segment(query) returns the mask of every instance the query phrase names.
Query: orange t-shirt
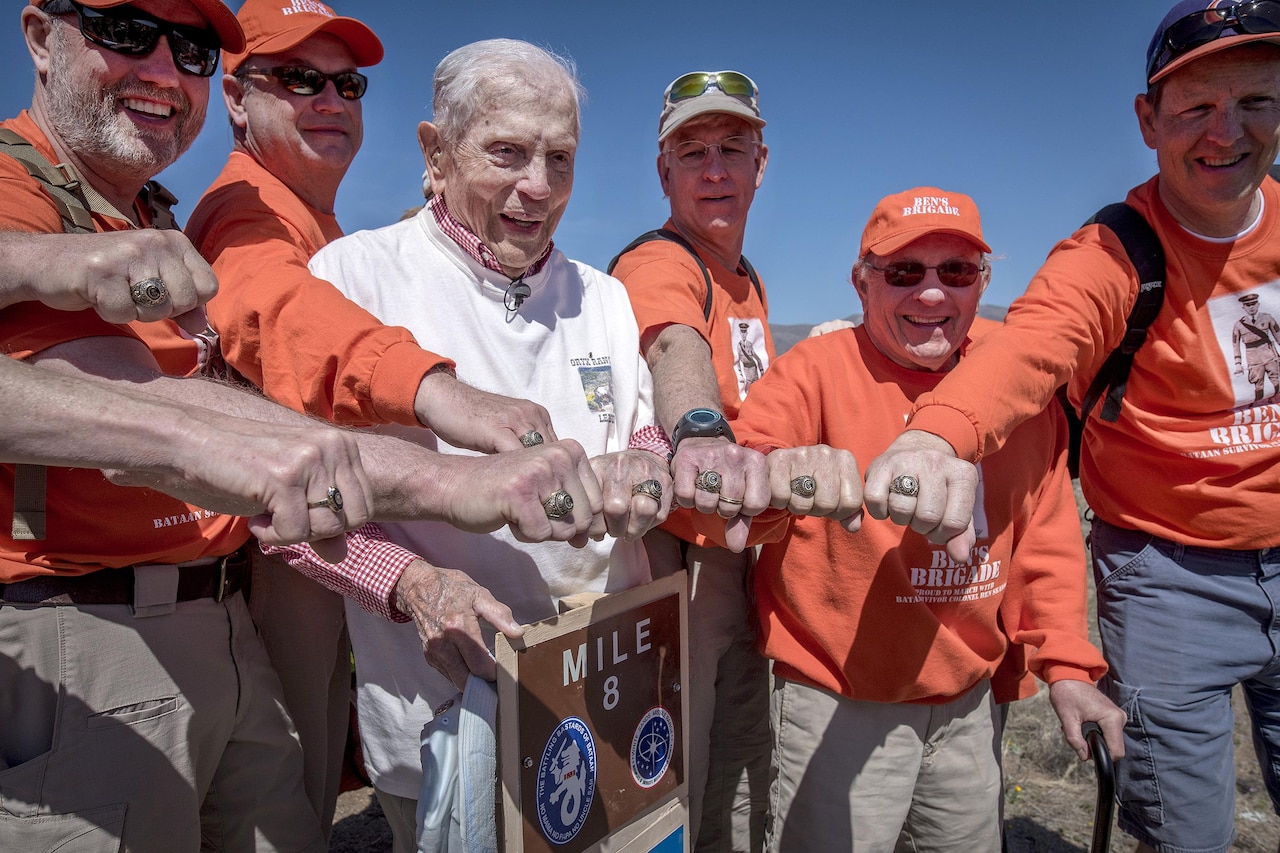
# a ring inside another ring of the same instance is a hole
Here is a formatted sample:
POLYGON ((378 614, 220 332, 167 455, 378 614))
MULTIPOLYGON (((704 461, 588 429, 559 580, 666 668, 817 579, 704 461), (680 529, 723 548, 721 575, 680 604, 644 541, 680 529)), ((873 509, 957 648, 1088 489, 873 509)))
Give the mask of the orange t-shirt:
MULTIPOLYGON (((1163 242, 1167 267, 1163 307, 1135 358, 1117 423, 1108 423, 1091 414, 1082 447, 1081 486, 1093 510, 1107 521, 1190 545, 1230 549, 1253 549, 1280 545, 1280 495, 1275 486, 1280 457, 1280 372, 1263 356, 1280 346, 1275 340, 1243 359, 1251 370, 1235 372, 1235 325, 1248 313, 1241 297, 1252 294, 1261 312, 1280 313, 1280 185, 1269 179, 1262 184, 1263 214, 1251 231, 1232 241, 1209 241, 1183 230, 1158 198, 1157 177, 1131 191, 1126 200, 1147 218, 1163 242)), ((1003 329, 985 337, 935 391, 921 396, 909 426, 941 435, 965 458, 978 459, 998 448, 1015 426, 1051 402, 1055 387, 1067 381, 1070 400, 1077 405, 1101 364, 1121 340, 1138 291, 1137 276, 1120 243, 1109 231, 1093 224, 1057 245, 1022 297, 1012 304, 1003 329)))
POLYGON ((249 155, 233 151, 220 175, 204 194, 188 221, 186 233, 217 273, 220 291, 206 309, 227 363, 280 404, 338 423, 361 425, 392 423, 419 426, 413 405, 420 382, 431 368, 453 362, 421 349, 407 328, 383 325, 375 316, 347 298, 329 283, 310 275, 307 262, 321 247, 343 235, 335 217, 312 208, 249 155))
MULTIPOLYGON (((727 268, 711 257, 700 254, 712 281, 712 306, 709 319, 704 313, 707 285, 695 259, 679 244, 654 239, 621 256, 612 274, 625 284, 638 322, 642 342, 650 340, 666 326, 680 324, 692 328, 708 343, 720 388, 722 412, 731 423, 736 417, 750 386, 762 376, 776 356, 767 318, 767 294, 757 294, 748 274, 727 268)), ((706 540, 694 532, 689 509, 674 509, 663 527, 684 540, 704 544, 706 540)), ((662 227, 675 231, 671 219, 662 227)))
MULTIPOLYGON (((832 520, 770 511, 753 522, 751 540, 764 543, 753 577, 763 654, 775 661, 775 672, 856 699, 881 702, 943 703, 996 674, 1011 644, 1022 646, 1007 677, 1015 682, 1023 663, 1047 682, 1065 679, 1095 681, 1107 670, 1103 658, 1087 639, 1083 542, 1065 463, 1066 422, 1059 409, 1046 410, 1016 430, 1002 450, 982 462, 975 520, 977 539, 971 559, 957 564, 942 547, 888 520, 864 518, 859 532, 850 534, 832 520)), ((883 356, 860 327, 802 341, 781 357, 746 400, 735 424, 742 444, 765 451, 822 444, 851 451, 862 465, 899 432, 914 399, 937 384, 944 374, 908 370, 883 356)), ((705 531, 722 531, 723 523, 704 515, 705 531)))
MULTIPOLYGON (((0 465, 0 533, 0 582, 12 582, 42 574, 72 575, 138 563, 175 563, 230 553, 248 539, 244 519, 212 513, 151 490, 120 487, 110 484, 97 469, 46 468, 47 539, 39 541, 15 541, 8 534, 13 509, 14 465, 0 465)), ((58 344, 89 337, 140 337, 128 326, 107 324, 93 311, 61 311, 30 301, 0 310, 0 344, 7 356, 22 360, 58 344)), ((62 233, 62 221, 52 200, 16 160, 0 156, 0 230, 62 233)), ((0 125, 21 135, 52 161, 55 152, 27 112, 0 125)), ((133 227, 129 222, 93 215, 98 231, 121 231, 133 227)))

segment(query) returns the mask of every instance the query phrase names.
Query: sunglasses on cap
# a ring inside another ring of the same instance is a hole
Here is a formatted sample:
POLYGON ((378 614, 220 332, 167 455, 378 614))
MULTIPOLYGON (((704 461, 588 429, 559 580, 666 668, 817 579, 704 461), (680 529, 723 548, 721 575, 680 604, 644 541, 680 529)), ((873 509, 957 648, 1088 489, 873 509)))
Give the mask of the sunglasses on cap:
POLYGON ((967 287, 975 285, 986 265, 957 259, 953 259, 931 266, 918 261, 904 260, 892 262, 882 267, 878 267, 868 262, 866 266, 883 274, 887 284, 893 287, 914 287, 924 280, 928 270, 936 270, 939 281, 944 285, 950 287, 967 287))
POLYGON ((1243 34, 1260 34, 1280 32, 1280 3, 1275 0, 1251 0, 1247 2, 1204 9, 1176 20, 1166 28, 1159 49, 1154 52, 1148 64, 1147 75, 1149 79, 1174 60, 1192 50, 1216 40, 1228 26, 1243 34))
POLYGON ((746 75, 736 71, 726 70, 715 72, 693 72, 680 76, 669 85, 664 93, 664 102, 671 104, 700 96, 713 86, 725 94, 745 100, 754 109, 758 109, 758 89, 755 83, 746 75))
POLYGON ((73 0, 51 0, 41 7, 46 14, 55 15, 76 14, 80 32, 86 40, 114 52, 132 56, 146 56, 154 51, 162 35, 166 37, 175 66, 183 72, 200 77, 210 77, 217 68, 221 41, 212 30, 173 24, 150 17, 127 5, 101 10, 83 6, 73 0))
POLYGON ((278 66, 267 69, 243 69, 237 72, 237 76, 248 75, 274 78, 286 89, 292 93, 305 96, 317 95, 325 88, 327 81, 332 81, 338 94, 343 99, 352 101, 361 99, 366 92, 368 80, 366 76, 354 71, 346 71, 328 74, 307 66, 278 66))

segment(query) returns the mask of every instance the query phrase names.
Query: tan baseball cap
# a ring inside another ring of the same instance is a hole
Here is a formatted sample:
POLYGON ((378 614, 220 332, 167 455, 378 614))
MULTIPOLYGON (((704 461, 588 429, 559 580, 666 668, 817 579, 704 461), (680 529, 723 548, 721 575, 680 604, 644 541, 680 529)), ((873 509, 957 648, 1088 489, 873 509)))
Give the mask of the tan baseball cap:
POLYGON ((757 128, 763 128, 766 122, 760 117, 758 88, 751 78, 737 71, 726 70, 715 72, 690 72, 675 79, 665 90, 663 109, 660 118, 658 142, 662 142, 678 127, 697 116, 713 113, 728 114, 738 116, 757 128))

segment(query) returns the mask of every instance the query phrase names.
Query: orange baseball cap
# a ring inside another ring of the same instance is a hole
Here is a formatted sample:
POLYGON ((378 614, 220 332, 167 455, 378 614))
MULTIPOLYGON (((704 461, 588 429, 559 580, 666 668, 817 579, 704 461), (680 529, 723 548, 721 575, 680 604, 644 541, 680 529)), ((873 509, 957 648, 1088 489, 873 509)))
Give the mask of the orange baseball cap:
POLYGON ((385 57, 382 43, 369 27, 355 18, 338 16, 330 7, 318 0, 245 0, 236 17, 245 34, 245 46, 239 51, 224 50, 223 63, 226 73, 233 73, 249 55, 282 53, 298 45, 319 32, 331 33, 345 43, 351 51, 358 67, 377 65, 385 57))
MULTIPOLYGON (((169 0, 169 6, 189 5, 204 17, 217 35, 224 51, 235 51, 242 50, 245 43, 245 36, 240 24, 229 8, 219 0, 169 0)), ((83 6, 98 9, 124 5, 134 0, 77 0, 83 6)), ((46 0, 29 0, 29 5, 40 7, 46 0)), ((158 16, 164 16, 161 11, 158 16)))
POLYGON ((968 196, 931 187, 919 187, 884 197, 879 201, 862 234, 859 256, 864 258, 869 252, 881 256, 893 254, 919 238, 931 233, 951 233, 968 239, 985 253, 992 252, 982 236, 979 212, 975 202, 968 196))

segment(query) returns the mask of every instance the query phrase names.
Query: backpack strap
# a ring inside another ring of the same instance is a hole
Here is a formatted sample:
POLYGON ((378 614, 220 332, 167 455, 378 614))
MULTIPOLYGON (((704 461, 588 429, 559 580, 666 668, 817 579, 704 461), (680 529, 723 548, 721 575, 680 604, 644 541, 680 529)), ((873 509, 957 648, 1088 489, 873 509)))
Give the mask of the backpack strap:
POLYGON ((1111 229, 1120 240, 1138 275, 1139 289, 1136 301, 1126 321, 1126 331, 1121 343, 1106 359, 1091 383, 1082 401, 1080 417, 1084 422, 1099 399, 1104 399, 1099 417, 1110 422, 1118 420, 1121 402, 1135 355, 1146 339, 1148 329, 1157 317, 1164 301, 1165 255, 1159 238, 1144 217, 1126 203, 1115 203, 1102 208, 1086 224, 1099 224, 1111 229))
MULTIPOLYGON (((697 264, 703 276, 706 289, 703 308, 704 320, 710 320, 713 302, 712 284, 709 270, 692 245, 680 233, 664 228, 649 231, 639 236, 620 251, 608 264, 606 272, 611 275, 622 256, 642 245, 657 240, 663 240, 679 245, 689 253, 697 264)), ((750 263, 743 254, 739 260, 740 265, 751 281, 762 304, 764 300, 761 281, 750 263)))
MULTIPOLYGON (((83 182, 69 163, 51 164, 28 140, 10 129, 0 127, 0 151, 20 163, 53 201, 62 220, 64 233, 96 233, 92 212, 122 220, 130 221, 88 184, 83 182)), ((43 540, 46 536, 46 467, 41 465, 15 464, 14 469, 14 505, 10 537, 16 540, 43 540)), ((150 211, 154 228, 176 229, 177 223, 170 209, 178 200, 158 182, 149 181, 138 197, 150 211)))

